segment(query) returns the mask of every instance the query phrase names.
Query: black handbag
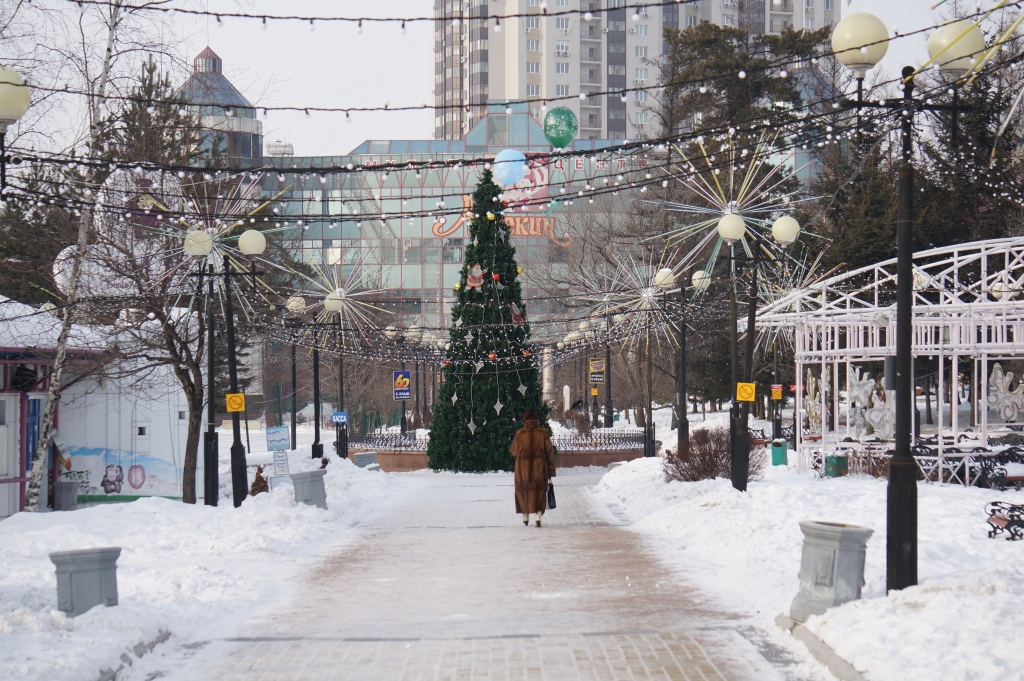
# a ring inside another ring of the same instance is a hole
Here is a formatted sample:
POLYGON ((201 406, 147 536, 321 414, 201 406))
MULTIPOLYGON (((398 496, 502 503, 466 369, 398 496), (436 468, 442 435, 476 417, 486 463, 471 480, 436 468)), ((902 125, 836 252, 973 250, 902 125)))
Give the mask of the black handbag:
POLYGON ((556 509, 556 502, 554 489, 553 484, 549 482, 546 492, 547 504, 547 509, 556 509))

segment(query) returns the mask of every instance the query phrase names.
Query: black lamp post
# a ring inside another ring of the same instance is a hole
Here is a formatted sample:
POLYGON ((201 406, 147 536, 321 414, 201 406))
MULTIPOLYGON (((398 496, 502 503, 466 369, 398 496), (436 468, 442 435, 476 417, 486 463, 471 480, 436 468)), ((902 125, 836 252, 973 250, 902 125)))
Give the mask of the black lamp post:
MULTIPOLYGON (((857 101, 843 100, 841 106, 858 110, 865 108, 880 108, 901 111, 902 153, 898 173, 897 240, 896 367, 896 388, 894 452, 890 461, 887 497, 887 591, 917 585, 917 486, 918 468, 911 452, 911 435, 913 427, 912 343, 913 315, 913 116, 916 111, 950 111, 954 114, 968 107, 959 107, 955 87, 953 105, 941 105, 913 98, 915 68, 908 66, 903 68, 903 98, 894 101, 870 102, 862 100, 862 85, 865 72, 878 63, 886 53, 888 34, 883 21, 869 14, 859 13, 842 20, 833 33, 833 49, 838 60, 852 70, 857 80, 857 101)), ((955 79, 961 78, 974 64, 975 58, 985 47, 984 37, 976 25, 965 27, 945 26, 947 32, 931 36, 928 43, 931 60, 955 79)))
POLYGON ((605 353, 605 395, 604 428, 612 428, 614 425, 614 416, 612 396, 612 376, 611 357, 610 338, 611 324, 610 317, 606 308, 605 316, 606 328, 605 353))
POLYGON ((217 506, 219 494, 219 469, 218 438, 215 421, 215 318, 213 301, 214 297, 214 268, 213 264, 207 264, 208 282, 207 313, 208 350, 207 387, 207 403, 208 427, 204 437, 204 501, 206 505, 217 506))
MULTIPOLYGON (((223 277, 225 296, 225 320, 230 389, 232 393, 238 393, 238 384, 233 301, 231 286, 232 276, 251 277, 254 288, 257 274, 254 261, 250 270, 232 270, 225 258, 223 272, 216 272, 212 264, 208 265, 208 271, 199 270, 195 276, 223 277)), ((230 450, 233 504, 237 509, 248 495, 246 452, 241 440, 240 411, 231 411, 233 440, 230 450)), ((187 234, 183 246, 189 255, 197 259, 207 259, 213 250, 213 238, 203 230, 195 230, 187 234)), ((243 255, 251 258, 264 253, 266 240, 263 234, 256 230, 247 230, 238 238, 238 247, 243 255)), ((204 452, 204 466, 206 473, 205 492, 216 483, 216 444, 212 448, 208 446, 204 452)), ((213 336, 212 311, 209 316, 211 340, 213 336)), ((213 389, 211 385, 208 389, 212 404, 213 389)), ((212 384, 215 378, 211 372, 208 381, 212 384)), ((213 414, 213 408, 208 406, 209 413, 213 414)), ((211 354, 209 360, 211 368, 213 363, 211 354)), ((207 442, 211 439, 208 431, 207 442)))

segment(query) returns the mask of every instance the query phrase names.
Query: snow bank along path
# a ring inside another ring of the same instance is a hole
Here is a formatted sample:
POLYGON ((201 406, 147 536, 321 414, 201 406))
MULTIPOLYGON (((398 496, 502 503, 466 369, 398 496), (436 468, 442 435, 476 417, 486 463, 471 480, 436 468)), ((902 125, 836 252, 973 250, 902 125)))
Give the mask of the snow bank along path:
POLYGON ((872 681, 1024 679, 1024 543, 987 538, 984 505, 998 498, 1024 504, 1024 494, 947 485, 919 484, 919 586, 885 596, 885 545, 886 481, 862 476, 820 480, 784 467, 768 468, 763 481, 752 482, 747 493, 736 492, 727 479, 690 483, 665 483, 660 460, 641 459, 611 470, 599 485, 606 500, 619 504, 634 521, 633 529, 653 542, 662 557, 725 607, 750 616, 766 629, 777 614, 786 612, 797 591, 802 538, 798 522, 811 519, 853 523, 876 531, 868 544, 864 598, 811 618, 806 626, 872 681))
MULTIPOLYGON (((169 631, 176 642, 228 635, 255 612, 287 598, 295 573, 326 551, 337 551, 359 534, 352 526, 395 492, 383 473, 360 469, 333 456, 325 478, 329 510, 296 504, 289 485, 247 499, 238 510, 225 495, 230 492, 230 474, 225 465, 221 469, 222 495, 219 507, 195 506, 160 498, 146 498, 131 503, 107 504, 68 513, 19 513, 0 524, 0 678, 56 681, 94 681, 102 670, 117 669, 120 655, 136 644, 153 641, 161 631, 169 631), (111 608, 97 607, 72 620, 57 609, 56 579, 49 552, 102 546, 122 546, 117 569, 119 605, 111 608)), ((320 467, 307 446, 289 455, 292 472, 320 467)))

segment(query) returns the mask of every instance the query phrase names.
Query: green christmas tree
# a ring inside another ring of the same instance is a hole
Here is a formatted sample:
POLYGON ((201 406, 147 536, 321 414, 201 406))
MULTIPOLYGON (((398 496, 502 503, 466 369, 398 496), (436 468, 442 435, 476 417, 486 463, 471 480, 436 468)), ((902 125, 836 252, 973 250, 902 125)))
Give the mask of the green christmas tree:
POLYGON ((490 170, 484 169, 473 198, 474 217, 469 226, 469 238, 459 282, 455 285, 457 300, 452 310, 450 337, 438 400, 434 408, 428 452, 429 465, 432 469, 471 472, 510 470, 514 463, 508 448, 526 410, 536 411, 546 428, 548 410, 542 399, 534 346, 530 343, 530 328, 518 278, 520 273, 508 228, 503 218, 504 207, 499 198, 502 189, 493 182, 490 170))

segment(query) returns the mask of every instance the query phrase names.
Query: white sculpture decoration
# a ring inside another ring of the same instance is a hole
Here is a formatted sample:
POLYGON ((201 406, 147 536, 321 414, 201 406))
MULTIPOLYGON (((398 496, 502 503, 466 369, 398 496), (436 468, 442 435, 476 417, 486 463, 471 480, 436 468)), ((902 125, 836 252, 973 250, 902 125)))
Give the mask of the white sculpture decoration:
POLYGON ((1019 381, 1017 387, 1011 391, 1010 386, 1014 376, 1013 372, 1004 373, 1000 363, 994 363, 989 382, 989 394, 987 399, 989 406, 995 408, 1004 421, 1010 423, 1017 421, 1018 413, 1024 409, 1024 382, 1019 381))
POLYGON ((866 423, 865 410, 871 403, 875 382, 868 372, 862 375, 860 367, 851 367, 851 375, 849 381, 849 394, 850 406, 849 410, 850 432, 852 437, 859 438, 866 433, 866 423))
POLYGON ((872 429, 875 436, 882 440, 890 440, 894 438, 895 428, 895 390, 886 390, 884 402, 880 400, 877 392, 871 394, 872 408, 866 410, 865 419, 872 429))
POLYGON ((814 378, 809 367, 806 373, 806 385, 804 397, 804 410, 807 420, 807 426, 810 431, 814 431, 819 430, 822 422, 822 407, 818 379, 814 378))

